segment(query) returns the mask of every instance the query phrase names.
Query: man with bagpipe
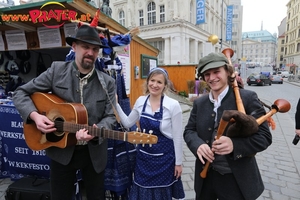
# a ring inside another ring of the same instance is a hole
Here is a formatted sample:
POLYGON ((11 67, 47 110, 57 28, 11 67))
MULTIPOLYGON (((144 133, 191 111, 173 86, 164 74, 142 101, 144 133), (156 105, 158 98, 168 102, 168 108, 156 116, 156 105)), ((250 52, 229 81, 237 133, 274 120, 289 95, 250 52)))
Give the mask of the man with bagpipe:
POLYGON ((211 90, 209 94, 204 95, 194 101, 193 107, 191 111, 190 117, 184 131, 184 138, 187 145, 196 158, 195 169, 195 182, 194 184, 197 200, 203 199, 208 200, 228 200, 255 199, 260 196, 264 189, 263 183, 255 157, 256 153, 263 151, 272 143, 272 136, 266 121, 258 122, 257 118, 264 116, 266 112, 256 93, 245 89, 239 90, 229 56, 225 56, 223 53, 212 53, 200 59, 197 72, 209 86, 211 90))

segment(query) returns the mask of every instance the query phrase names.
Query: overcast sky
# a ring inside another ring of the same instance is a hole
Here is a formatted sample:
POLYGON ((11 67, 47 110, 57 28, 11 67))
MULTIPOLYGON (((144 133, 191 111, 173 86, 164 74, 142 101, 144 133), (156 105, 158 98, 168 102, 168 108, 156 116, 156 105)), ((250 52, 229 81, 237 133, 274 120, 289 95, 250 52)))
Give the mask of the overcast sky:
POLYGON ((263 24, 263 30, 267 30, 268 31, 272 34, 274 33, 278 33, 278 27, 283 19, 283 18, 287 16, 287 9, 286 4, 290 1, 288 0, 241 0, 241 1, 243 8, 243 25, 242 30, 243 32, 252 31, 259 31, 261 30, 262 22, 263 24))

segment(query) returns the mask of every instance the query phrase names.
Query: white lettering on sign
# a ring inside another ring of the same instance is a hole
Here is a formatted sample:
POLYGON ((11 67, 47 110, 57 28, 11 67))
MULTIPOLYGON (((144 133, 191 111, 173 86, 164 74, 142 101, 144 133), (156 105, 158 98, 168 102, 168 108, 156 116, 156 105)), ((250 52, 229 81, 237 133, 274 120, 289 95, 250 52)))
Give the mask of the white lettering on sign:
POLYGON ((0 131, 1 136, 5 138, 20 139, 24 139, 24 137, 23 133, 11 132, 4 131, 0 131))
POLYGON ((205 19, 205 1, 203 0, 198 0, 196 6, 196 21, 200 23, 202 23, 205 19))
POLYGON ((44 150, 34 151, 33 149, 32 154, 32 155, 37 156, 45 156, 46 155, 46 151, 44 150))
POLYGON ((11 127, 14 128, 23 128, 23 122, 13 121, 11 121, 11 127))
POLYGON ((30 163, 21 162, 11 161, 7 161, 9 162, 9 166, 14 167, 26 169, 37 170, 50 170, 50 166, 46 164, 42 164, 30 163))
POLYGON ((28 154, 28 150, 30 149, 26 148, 20 147, 15 147, 15 153, 22 154, 28 154))

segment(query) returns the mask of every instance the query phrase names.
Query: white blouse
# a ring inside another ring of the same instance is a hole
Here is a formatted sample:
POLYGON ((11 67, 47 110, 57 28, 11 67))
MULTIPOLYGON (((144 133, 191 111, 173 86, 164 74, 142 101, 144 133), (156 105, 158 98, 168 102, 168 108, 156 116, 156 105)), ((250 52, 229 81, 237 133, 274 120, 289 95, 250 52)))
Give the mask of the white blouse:
MULTIPOLYGON (((176 161, 175 162, 176 165, 182 165, 183 140, 182 119, 182 111, 179 102, 165 95, 163 101, 163 117, 160 126, 160 130, 164 135, 170 139, 172 139, 174 144, 176 161)), ((148 96, 140 96, 136 101, 133 108, 131 112, 128 116, 124 113, 120 105, 117 103, 117 109, 121 122, 124 127, 129 128, 133 126, 140 118, 143 107, 145 101, 148 96)), ((145 111, 148 114, 155 115, 151 107, 149 99, 146 106, 145 111)), ((156 111, 159 112, 160 108, 156 111)))

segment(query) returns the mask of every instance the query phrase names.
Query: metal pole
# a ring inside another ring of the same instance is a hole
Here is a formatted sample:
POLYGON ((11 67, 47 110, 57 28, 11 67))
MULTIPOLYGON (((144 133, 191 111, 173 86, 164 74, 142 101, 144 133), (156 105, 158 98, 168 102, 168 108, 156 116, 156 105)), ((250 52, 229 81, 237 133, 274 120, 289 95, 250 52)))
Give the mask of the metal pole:
POLYGON ((242 38, 242 46, 241 59, 243 59, 243 35, 242 38))
POLYGON ((221 31, 220 46, 222 52, 222 45, 223 31, 223 6, 224 0, 222 0, 221 10, 222 8, 221 13, 221 31))

